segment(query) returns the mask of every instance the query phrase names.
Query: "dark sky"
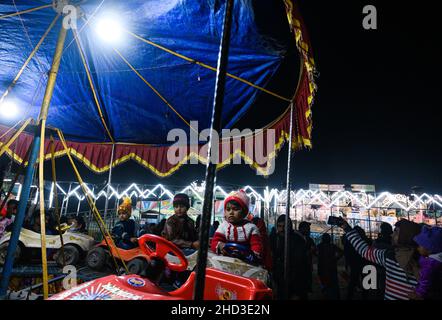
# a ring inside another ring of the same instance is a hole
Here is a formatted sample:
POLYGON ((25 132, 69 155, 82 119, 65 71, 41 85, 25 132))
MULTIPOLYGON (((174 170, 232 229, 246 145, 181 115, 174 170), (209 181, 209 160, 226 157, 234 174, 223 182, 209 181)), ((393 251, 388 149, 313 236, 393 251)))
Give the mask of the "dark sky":
MULTIPOLYGON (((442 193, 441 119, 437 111, 441 108, 441 84, 440 77, 442 52, 440 46, 441 25, 436 4, 432 1, 418 1, 412 6, 400 1, 329 1, 306 0, 298 2, 309 31, 320 76, 317 81, 319 89, 313 109, 313 150, 295 153, 292 179, 294 188, 306 188, 308 183, 343 184, 375 184, 378 191, 409 192, 412 186, 421 185, 427 193, 442 193), (362 8, 370 3, 378 8, 378 30, 364 30, 362 26, 362 8)), ((184 167, 170 178, 160 179, 135 163, 127 163, 114 170, 114 181, 122 183, 136 182, 145 184, 186 185, 194 180, 203 180, 205 175, 204 165, 184 167)), ((259 187, 283 187, 286 181, 287 153, 285 147, 277 159, 275 173, 267 179, 256 175, 247 165, 229 167, 218 172, 218 184, 231 186, 248 184, 259 187)), ((83 167, 82 171, 86 181, 103 182, 108 176, 93 174, 83 167)), ((59 160, 59 179, 74 179, 73 175, 66 169, 66 160, 59 160)))
POLYGON ((419 185, 429 192, 441 192, 442 165, 440 117, 437 111, 441 107, 440 70, 442 53, 439 38, 441 27, 434 2, 421 1, 412 6, 400 1, 323 1, 302 1, 302 11, 310 32, 320 73, 318 95, 314 108, 314 121, 315 129, 313 134, 314 150, 300 153, 295 162, 296 172, 294 178, 302 184, 308 181, 324 182, 377 184, 378 189, 406 192, 414 185, 419 185), (362 7, 367 4, 375 4, 378 10, 379 19, 378 31, 367 31, 362 28, 362 7))

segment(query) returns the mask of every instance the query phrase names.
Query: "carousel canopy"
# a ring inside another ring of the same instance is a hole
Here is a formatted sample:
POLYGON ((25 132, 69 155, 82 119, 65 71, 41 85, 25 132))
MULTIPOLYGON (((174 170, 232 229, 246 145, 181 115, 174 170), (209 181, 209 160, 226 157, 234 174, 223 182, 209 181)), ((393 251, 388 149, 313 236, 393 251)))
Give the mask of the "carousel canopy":
MULTIPOLYGON (((69 17, 76 13, 76 29, 68 31, 55 88, 49 111, 47 125, 61 130, 79 158, 96 171, 104 171, 110 160, 109 148, 101 143, 118 142, 124 150, 117 150, 116 162, 132 157, 147 166, 157 167, 151 158, 161 159, 157 152, 164 152, 171 143, 166 140, 171 129, 182 129, 189 133, 190 121, 197 121, 200 130, 210 127, 218 54, 226 1, 162 0, 105 1, 99 0, 69 1, 77 9, 65 11, 69 17), (145 148, 157 147, 154 156, 145 148), (135 149, 142 144, 144 149, 135 149)), ((274 105, 283 105, 285 110, 293 99, 267 88, 287 58, 302 60, 302 68, 291 70, 299 78, 298 93, 295 98, 297 118, 296 141, 300 145, 309 145, 311 132, 310 109, 315 89, 313 81, 313 62, 300 16, 290 0, 276 4, 272 1, 239 0, 234 3, 234 17, 222 122, 223 128, 232 128, 248 111, 252 110, 260 96, 267 95, 272 97, 274 105), (299 50, 299 56, 288 55, 288 49, 295 43, 299 50)), ((67 18, 62 15, 57 19, 57 8, 52 1, 8 0, 0 3, 0 106, 2 113, 0 120, 0 134, 19 120, 38 117, 57 41, 58 32, 67 18)), ((285 138, 287 133, 287 122, 276 121, 271 124, 279 126, 276 139, 285 138)), ((19 162, 23 159, 26 143, 21 141, 22 146, 8 151, 19 162)), ((157 172, 170 172, 170 166, 157 172)), ((56 150, 62 154, 61 147, 56 150)))

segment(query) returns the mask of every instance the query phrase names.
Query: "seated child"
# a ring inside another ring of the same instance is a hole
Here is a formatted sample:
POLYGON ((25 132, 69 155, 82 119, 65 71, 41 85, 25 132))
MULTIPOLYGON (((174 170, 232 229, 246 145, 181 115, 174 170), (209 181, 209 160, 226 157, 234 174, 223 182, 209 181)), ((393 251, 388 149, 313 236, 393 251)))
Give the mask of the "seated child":
MULTIPOLYGON (((41 233, 41 225, 40 210, 38 209, 33 212, 33 213, 27 229, 31 230, 37 233, 41 233)), ((55 235, 59 233, 55 230, 52 218, 52 214, 51 210, 45 210, 45 231, 46 235, 55 235)))
POLYGON ((5 209, 5 213, 3 217, 0 217, 0 238, 7 232, 12 231, 13 224, 15 216, 17 212, 18 206, 18 201, 13 199, 12 199, 7 202, 7 203, 4 209, 5 209))
POLYGON ((218 254, 225 254, 227 253, 223 250, 226 243, 235 243, 248 246, 258 259, 261 259, 263 254, 263 246, 259 230, 257 226, 248 220, 246 218, 249 212, 249 198, 243 190, 240 190, 229 195, 224 202, 224 215, 225 219, 216 231, 211 243, 211 250, 218 254))
POLYGON ((421 256, 419 260, 420 269, 420 273, 417 286, 416 287, 415 292, 410 294, 410 298, 418 300, 425 299, 441 299, 442 289, 442 228, 438 227, 431 227, 424 226, 422 229, 420 234, 413 239, 418 245, 418 251, 421 256))
POLYGON ((132 219, 130 219, 132 212, 132 204, 130 198, 125 198, 122 203, 119 207, 117 212, 119 220, 115 225, 112 230, 112 236, 114 240, 117 247, 127 250, 132 249, 138 246, 138 237, 137 239, 138 231, 138 226, 136 222, 132 219))
POLYGON ((163 236, 168 240, 172 242, 180 248, 187 255, 192 253, 199 248, 198 234, 195 227, 195 222, 186 214, 190 207, 190 202, 189 197, 185 194, 176 194, 173 200, 173 205, 175 214, 166 221, 163 232, 163 236))
POLYGON ((72 215, 67 217, 67 224, 72 227, 68 230, 72 232, 83 233, 87 233, 85 220, 83 219, 82 215, 72 215))

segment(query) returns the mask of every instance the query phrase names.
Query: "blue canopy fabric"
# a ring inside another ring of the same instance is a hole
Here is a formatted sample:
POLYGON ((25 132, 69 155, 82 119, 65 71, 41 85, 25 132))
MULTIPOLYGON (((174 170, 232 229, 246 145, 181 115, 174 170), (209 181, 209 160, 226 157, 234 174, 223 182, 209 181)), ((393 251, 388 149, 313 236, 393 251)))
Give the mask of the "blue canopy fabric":
MULTIPOLYGON (((84 15, 78 22, 77 30, 105 121, 115 142, 160 145, 168 145, 167 135, 170 130, 180 128, 188 132, 190 127, 150 88, 129 67, 113 49, 118 50, 124 57, 170 104, 187 122, 198 121, 200 130, 210 127, 216 72, 208 69, 141 41, 127 33, 123 33, 121 41, 115 44, 103 42, 94 30, 94 21, 111 14, 130 32, 172 51, 216 68, 225 7, 225 0, 148 0, 114 1, 90 0, 80 2, 81 11, 84 15)), ((228 72, 261 87, 265 87, 280 67, 289 46, 278 33, 281 29, 269 27, 265 30, 259 25, 259 21, 268 20, 266 25, 288 25, 286 16, 276 9, 272 1, 237 0, 234 7, 231 46, 229 57, 228 72)), ((49 113, 47 125, 61 129, 68 140, 82 142, 111 142, 102 122, 73 33, 69 30, 49 113)), ((52 6, 43 9, 0 20, 0 96, 5 92, 56 15, 52 6)), ((38 117, 62 19, 60 18, 45 40, 17 83, 5 99, 14 99, 19 102, 22 118, 38 117)), ((225 99, 222 120, 223 128, 231 128, 253 105, 261 91, 235 79, 227 78, 225 99)), ((0 16, 41 6, 53 1, 21 0, 1 0, 0 5, 0 16)), ((11 124, 9 120, 0 118, 0 124, 11 124)))

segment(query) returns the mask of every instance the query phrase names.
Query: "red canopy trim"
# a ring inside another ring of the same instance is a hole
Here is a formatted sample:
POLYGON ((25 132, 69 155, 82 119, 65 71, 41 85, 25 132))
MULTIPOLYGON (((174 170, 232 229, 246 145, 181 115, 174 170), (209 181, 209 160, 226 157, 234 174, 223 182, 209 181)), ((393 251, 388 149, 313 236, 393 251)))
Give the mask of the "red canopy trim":
MULTIPOLYGON (((283 116, 270 127, 261 131, 261 144, 254 145, 259 136, 255 133, 241 138, 236 145, 233 140, 221 139, 219 145, 219 160, 217 168, 221 169, 230 164, 235 157, 239 156, 246 163, 263 175, 268 175, 272 168, 272 162, 283 145, 289 138, 289 120, 288 116, 283 116), (269 129, 274 130, 274 140, 267 141, 269 129), (265 162, 257 160, 257 152, 266 157, 265 162), (223 154, 223 148, 229 146, 228 152, 223 154)), ((194 159, 203 164, 207 163, 206 146, 202 145, 194 146, 195 151, 189 146, 176 147, 172 146, 159 146, 124 144, 116 144, 114 158, 112 165, 114 167, 127 161, 132 160, 149 169, 159 177, 166 177, 172 174, 182 166, 194 159), (180 152, 181 157, 177 156, 177 163, 171 164, 168 160, 168 153, 171 147, 180 152)), ((97 173, 102 173, 108 170, 112 151, 112 144, 86 143, 67 141, 67 145, 71 153, 88 168, 97 173)), ((24 131, 11 146, 6 149, 6 153, 17 162, 21 164, 33 140, 33 135, 24 131)), ((12 137, 16 131, 0 125, 0 136, 5 135, 0 140, 0 148, 12 137)), ((66 154, 62 144, 58 137, 54 137, 55 157, 60 157, 66 154)), ((51 153, 50 138, 45 140, 45 160, 51 160, 51 153)))
POLYGON ((312 140, 311 136, 312 130, 312 107, 317 89, 315 78, 316 68, 309 37, 302 17, 299 11, 293 0, 284 0, 284 1, 289 22, 295 37, 296 44, 303 58, 303 68, 298 89, 295 97, 296 109, 295 128, 296 132, 294 136, 295 141, 293 141, 296 148, 306 147, 311 148, 312 146, 312 140))

